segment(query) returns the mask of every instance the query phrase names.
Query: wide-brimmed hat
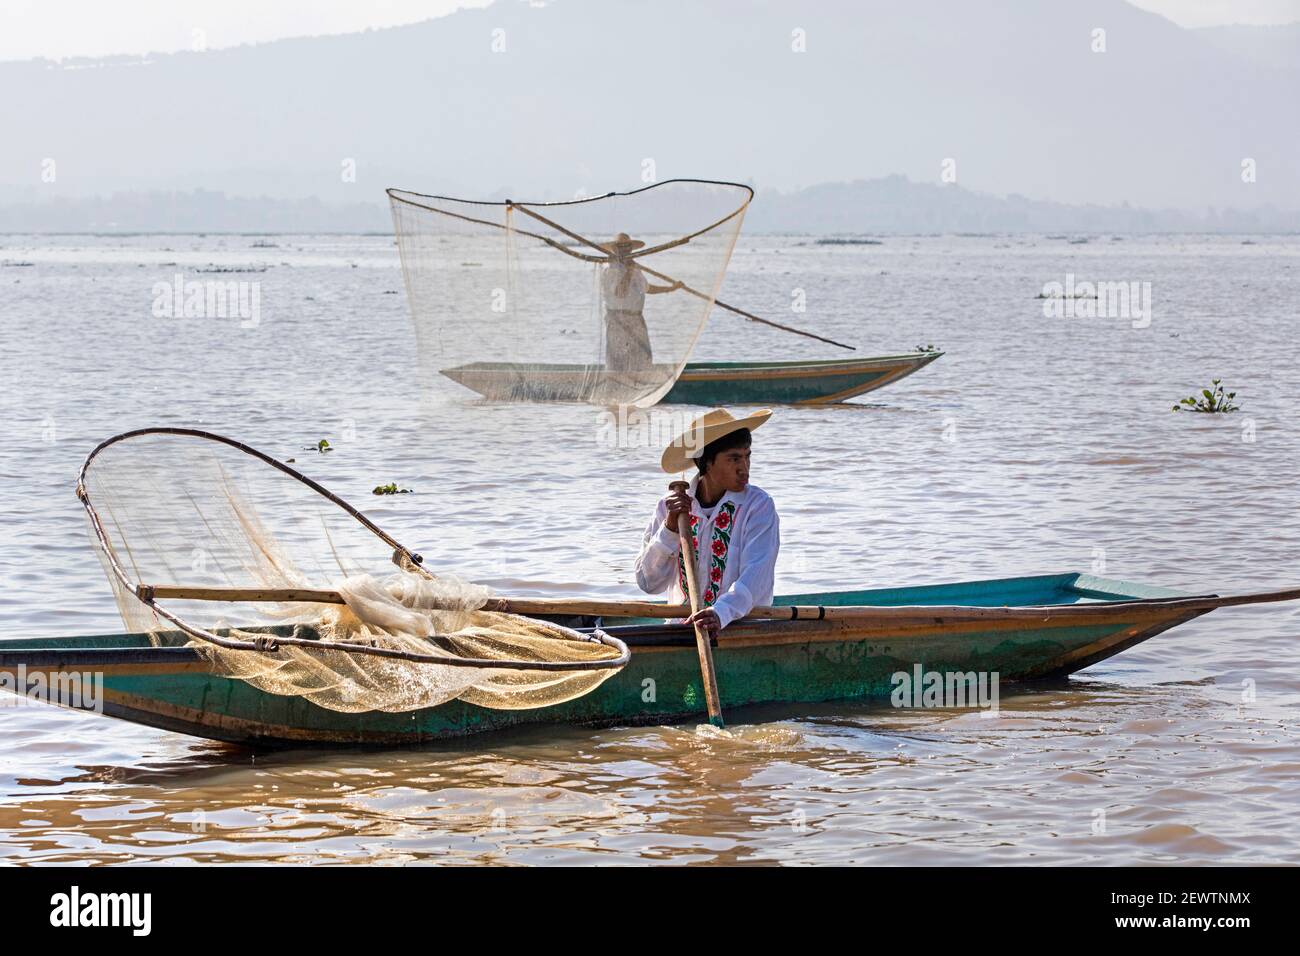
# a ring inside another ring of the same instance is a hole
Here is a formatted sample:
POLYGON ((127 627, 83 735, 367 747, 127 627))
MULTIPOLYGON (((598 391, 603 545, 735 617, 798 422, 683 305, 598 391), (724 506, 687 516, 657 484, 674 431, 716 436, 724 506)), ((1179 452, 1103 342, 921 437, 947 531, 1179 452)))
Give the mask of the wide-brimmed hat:
POLYGON ((642 247, 646 244, 643 241, 631 239, 629 235, 625 233, 619 233, 614 239, 608 242, 599 244, 601 248, 612 253, 624 253, 632 251, 642 247))
POLYGON ((666 447, 661 460, 661 466, 664 471, 671 474, 683 471, 701 454, 707 445, 731 433, 744 429, 754 430, 769 419, 773 411, 769 409, 757 410, 742 418, 735 418, 727 410, 718 408, 696 418, 689 427, 666 447))

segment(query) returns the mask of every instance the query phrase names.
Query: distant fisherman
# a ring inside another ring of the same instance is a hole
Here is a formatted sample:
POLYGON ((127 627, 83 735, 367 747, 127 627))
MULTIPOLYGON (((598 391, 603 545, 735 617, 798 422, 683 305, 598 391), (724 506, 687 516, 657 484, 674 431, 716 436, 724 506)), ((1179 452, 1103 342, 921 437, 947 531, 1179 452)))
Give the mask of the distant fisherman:
POLYGON ((757 606, 771 605, 774 588, 774 571, 779 548, 779 518, 772 498, 749 481, 753 431, 770 418, 771 410, 761 410, 739 420, 721 408, 701 416, 664 451, 660 466, 671 475, 693 465, 698 471, 685 492, 673 492, 659 502, 646 530, 635 568, 638 586, 647 593, 659 594, 671 588, 671 603, 688 603, 685 571, 677 534, 677 521, 688 520, 696 551, 701 609, 684 623, 699 624, 713 634, 757 606))
POLYGON ((681 281, 660 287, 649 283, 644 273, 629 255, 645 245, 643 241, 631 239, 626 233, 619 233, 613 240, 600 246, 611 254, 601 276, 601 292, 606 330, 606 368, 611 371, 641 371, 652 367, 652 350, 647 325, 643 313, 646 295, 668 293, 683 287, 681 281))

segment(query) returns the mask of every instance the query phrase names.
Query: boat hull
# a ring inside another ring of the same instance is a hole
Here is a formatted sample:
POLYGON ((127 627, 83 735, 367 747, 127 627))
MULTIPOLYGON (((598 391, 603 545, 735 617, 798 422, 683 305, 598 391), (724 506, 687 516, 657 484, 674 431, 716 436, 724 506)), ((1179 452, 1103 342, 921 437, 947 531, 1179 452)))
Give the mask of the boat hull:
MULTIPOLYGON (((902 355, 831 361, 688 363, 660 403, 716 406, 734 404, 780 404, 813 405, 838 403, 895 382, 936 360, 942 352, 921 352, 902 355)), ((474 363, 444 370, 442 374, 492 401, 600 402, 607 373, 600 367, 555 364, 524 366, 501 363, 474 363)), ((618 373, 617 383, 611 378, 610 394, 628 394, 628 373, 618 373)), ((671 370, 664 369, 646 379, 645 390, 653 391, 653 381, 662 381, 671 370)))
MULTIPOLYGON (((631 663, 592 692, 562 705, 529 710, 490 710, 459 701, 411 712, 347 714, 324 709, 304 700, 265 693, 244 682, 213 675, 197 650, 183 645, 156 647, 145 634, 3 642, 0 646, 0 674, 45 674, 53 687, 59 674, 101 674, 102 712, 141 724, 231 743, 268 746, 329 745, 417 746, 525 725, 616 725, 663 724, 705 717, 697 653, 689 629, 656 623, 610 628, 633 648, 631 663)), ((724 630, 714 653, 724 713, 758 704, 889 698, 899 672, 997 673, 999 684, 1063 677, 1204 612, 1200 610, 1144 608, 1128 604, 1112 613, 1028 613, 992 620, 913 619, 865 624, 849 620, 741 621, 724 630)), ((1069 574, 922 588, 788 596, 777 603, 899 606, 964 604, 970 606, 1075 605, 1175 597, 1175 593, 1069 574)))

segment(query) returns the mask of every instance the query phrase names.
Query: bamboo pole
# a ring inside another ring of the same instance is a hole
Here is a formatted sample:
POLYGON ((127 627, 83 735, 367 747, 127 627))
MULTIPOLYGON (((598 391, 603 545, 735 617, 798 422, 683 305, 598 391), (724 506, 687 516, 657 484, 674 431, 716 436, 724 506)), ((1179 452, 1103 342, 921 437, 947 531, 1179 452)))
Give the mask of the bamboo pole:
POLYGON ((168 599, 244 603, 314 603, 345 604, 344 598, 335 590, 297 589, 197 587, 164 585, 141 585, 135 591, 142 600, 168 599))
MULTIPOLYGON (((778 329, 827 343, 847 350, 856 351, 856 347, 804 330, 765 319, 717 299, 686 285, 682 284, 679 289, 702 300, 711 301, 717 307, 752 321, 778 329)), ((679 281, 672 277, 652 269, 638 261, 635 265, 644 272, 673 284, 679 281)))
MULTIPOLYGON (((682 283, 670 276, 650 268, 642 263, 640 259, 651 254, 679 245, 726 221, 722 219, 703 230, 678 240, 640 251, 626 258, 636 260, 634 265, 646 273, 671 284, 677 284, 681 290, 718 307, 752 321, 849 350, 855 351, 856 347, 800 329, 763 318, 728 304, 682 283)), ((518 210, 567 236, 592 248, 608 254, 608 250, 604 246, 565 227, 521 204, 511 203, 510 208, 518 210)), ((564 250, 551 240, 538 236, 548 243, 564 250)), ((590 257, 578 256, 589 261, 590 257)))
MULTIPOLYGON (((1025 619, 1043 620, 1064 616, 1079 618, 1110 616, 1121 610, 1188 609, 1210 609, 1239 605, 1300 600, 1300 588, 1229 596, 1210 595, 1072 604, 987 607, 963 605, 921 605, 899 606, 859 605, 791 605, 754 607, 743 620, 836 620, 883 623, 1025 619)), ((545 615, 651 618, 685 618, 693 612, 691 606, 653 602, 565 598, 489 597, 481 610, 530 616, 545 615)), ((346 603, 340 593, 330 590, 192 587, 169 585, 139 585, 136 592, 145 600, 191 600, 242 603, 346 603)), ((447 601, 447 609, 463 607, 463 601, 447 601)))
MULTIPOLYGON (((667 618, 688 616, 691 612, 688 605, 672 605, 646 601, 617 601, 575 598, 488 597, 482 606, 482 610, 523 615, 558 615, 667 618)), ((136 591, 143 599, 208 601, 240 603, 310 603, 343 604, 346 600, 335 590, 213 587, 165 585, 140 585, 136 591)), ((444 603, 435 602, 431 608, 461 609, 465 603, 460 600, 449 600, 444 603)))

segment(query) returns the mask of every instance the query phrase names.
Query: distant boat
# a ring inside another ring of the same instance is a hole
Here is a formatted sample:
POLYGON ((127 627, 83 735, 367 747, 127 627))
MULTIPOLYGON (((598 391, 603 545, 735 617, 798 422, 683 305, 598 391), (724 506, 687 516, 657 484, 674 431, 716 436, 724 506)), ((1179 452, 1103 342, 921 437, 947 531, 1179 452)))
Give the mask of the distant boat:
MULTIPOLYGON (((644 407, 662 402, 713 405, 733 403, 832 404, 884 386, 934 361, 938 351, 827 361, 763 362, 688 362, 710 313, 726 312, 761 325, 856 352, 855 347, 812 331, 774 321, 717 299, 753 190, 742 184, 700 180, 667 180, 632 191, 558 202, 480 201, 389 189, 397 241, 423 370, 433 370, 492 401, 576 402, 644 407), (601 335, 574 334, 571 318, 558 319, 556 305, 568 316, 601 316, 601 335), (459 249, 475 249, 473 260, 461 259, 459 249), (607 291, 604 280, 624 276, 607 291)), ((813 240, 827 247, 882 244, 878 238, 843 236, 813 240)))
MULTIPOLYGON (((897 355, 838 360, 769 362, 689 362, 660 403, 717 406, 731 404, 782 404, 821 405, 838 403, 895 382, 936 360, 943 352, 935 350, 897 355)), ((606 372, 603 366, 477 362, 442 370, 441 374, 493 401, 571 402, 599 400, 602 382, 608 382, 610 396, 625 394, 632 372, 606 372)), ((662 380, 665 368, 657 365, 646 374, 650 381, 662 380)))

